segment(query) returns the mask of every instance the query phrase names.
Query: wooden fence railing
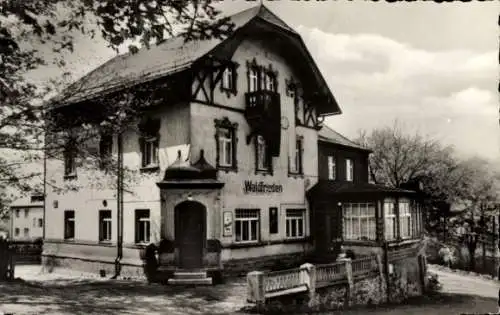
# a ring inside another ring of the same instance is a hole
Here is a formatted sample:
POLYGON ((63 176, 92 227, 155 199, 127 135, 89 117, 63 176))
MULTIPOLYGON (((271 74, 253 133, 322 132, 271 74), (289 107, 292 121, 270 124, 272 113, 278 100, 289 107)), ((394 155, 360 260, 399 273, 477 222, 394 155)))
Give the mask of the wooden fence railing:
POLYGON ((248 289, 248 300, 251 302, 265 301, 266 298, 297 293, 300 292, 313 291, 317 288, 329 286, 344 282, 352 283, 355 278, 380 269, 379 262, 376 256, 370 256, 352 260, 348 259, 330 264, 317 265, 305 264, 298 268, 265 273, 256 271, 252 272, 247 275, 248 289))
POLYGON ((344 281, 347 279, 346 266, 345 262, 340 261, 335 263, 327 264, 316 265, 316 287, 322 287, 330 285, 332 283, 344 281))

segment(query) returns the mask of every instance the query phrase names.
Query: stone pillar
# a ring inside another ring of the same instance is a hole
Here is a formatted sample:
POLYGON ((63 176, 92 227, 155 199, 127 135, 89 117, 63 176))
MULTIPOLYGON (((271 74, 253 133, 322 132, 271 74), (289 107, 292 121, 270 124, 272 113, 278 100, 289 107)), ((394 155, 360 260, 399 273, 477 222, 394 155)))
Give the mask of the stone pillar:
POLYGON ((353 293, 354 286, 352 270, 352 262, 350 258, 342 258, 344 259, 339 259, 339 261, 344 261, 345 265, 346 275, 347 280, 346 297, 345 305, 346 307, 350 306, 353 299, 353 293))
POLYGON ((301 283, 303 283, 307 285, 309 298, 308 303, 309 306, 314 306, 315 297, 316 289, 316 270, 315 266, 309 263, 305 263, 300 266, 300 268, 304 270, 301 271, 301 283))
POLYGON ((376 257, 379 273, 380 289, 384 291, 385 292, 381 292, 382 296, 386 296, 387 295, 386 280, 384 274, 384 265, 381 257, 378 253, 376 256, 376 257), (385 291, 384 289, 385 286, 385 291))
POLYGON ((258 310, 264 305, 265 301, 264 273, 259 271, 254 271, 247 274, 247 301, 252 303, 256 303, 258 310))

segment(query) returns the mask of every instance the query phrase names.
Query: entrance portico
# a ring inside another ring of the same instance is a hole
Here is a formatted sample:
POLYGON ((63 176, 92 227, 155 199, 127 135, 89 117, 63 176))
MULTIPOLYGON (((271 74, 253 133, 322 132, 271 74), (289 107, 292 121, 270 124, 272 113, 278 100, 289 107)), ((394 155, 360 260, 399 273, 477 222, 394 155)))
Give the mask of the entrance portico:
POLYGON ((165 172, 164 180, 157 184, 161 191, 161 226, 162 240, 159 247, 160 261, 160 269, 164 271, 217 271, 221 269, 220 253, 221 247, 218 238, 220 234, 220 210, 221 188, 225 185, 216 179, 217 175, 217 170, 207 163, 201 149, 199 161, 191 165, 182 157, 180 151, 177 159, 165 172))

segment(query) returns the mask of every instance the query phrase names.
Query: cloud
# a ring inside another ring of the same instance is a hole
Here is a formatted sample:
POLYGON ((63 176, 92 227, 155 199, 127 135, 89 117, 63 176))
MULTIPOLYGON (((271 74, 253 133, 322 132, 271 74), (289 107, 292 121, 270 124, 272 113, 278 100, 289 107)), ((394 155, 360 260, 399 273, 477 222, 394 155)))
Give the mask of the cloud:
POLYGON ((343 111, 343 115, 326 120, 332 127, 353 137, 360 128, 369 129, 390 124, 396 119, 403 122, 409 129, 418 129, 424 133, 431 134, 453 145, 460 151, 467 153, 477 153, 489 157, 498 156, 498 148, 500 132, 498 125, 498 100, 495 93, 498 82, 498 51, 448 50, 432 51, 415 48, 408 44, 375 34, 331 34, 315 28, 299 26, 298 30, 319 66, 343 111))

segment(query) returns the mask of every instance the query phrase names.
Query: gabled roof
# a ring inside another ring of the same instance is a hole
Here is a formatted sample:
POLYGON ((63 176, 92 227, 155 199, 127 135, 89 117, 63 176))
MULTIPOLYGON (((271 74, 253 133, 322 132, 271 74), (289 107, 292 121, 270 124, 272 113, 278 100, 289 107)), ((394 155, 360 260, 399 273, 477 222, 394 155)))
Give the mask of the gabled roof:
POLYGON ((346 137, 329 127, 325 125, 323 125, 323 126, 320 130, 318 136, 318 140, 324 142, 336 144, 353 148, 366 151, 368 152, 372 152, 371 150, 360 145, 350 140, 346 137))
MULTIPOLYGON (((173 37, 158 45, 153 45, 148 49, 143 48, 134 54, 127 53, 114 57, 69 86, 63 93, 53 99, 51 103, 56 107, 77 103, 139 84, 177 73, 187 69, 196 61, 210 54, 225 40, 218 39, 200 40, 185 42, 183 37, 173 37)), ((328 101, 334 108, 324 113, 340 113, 340 110, 319 69, 314 62, 298 33, 264 6, 260 5, 237 13, 229 17, 230 21, 234 26, 233 36, 242 28, 254 20, 264 21, 277 27, 298 40, 298 45, 304 52, 305 60, 313 69, 318 86, 318 90, 326 91, 328 101)))

